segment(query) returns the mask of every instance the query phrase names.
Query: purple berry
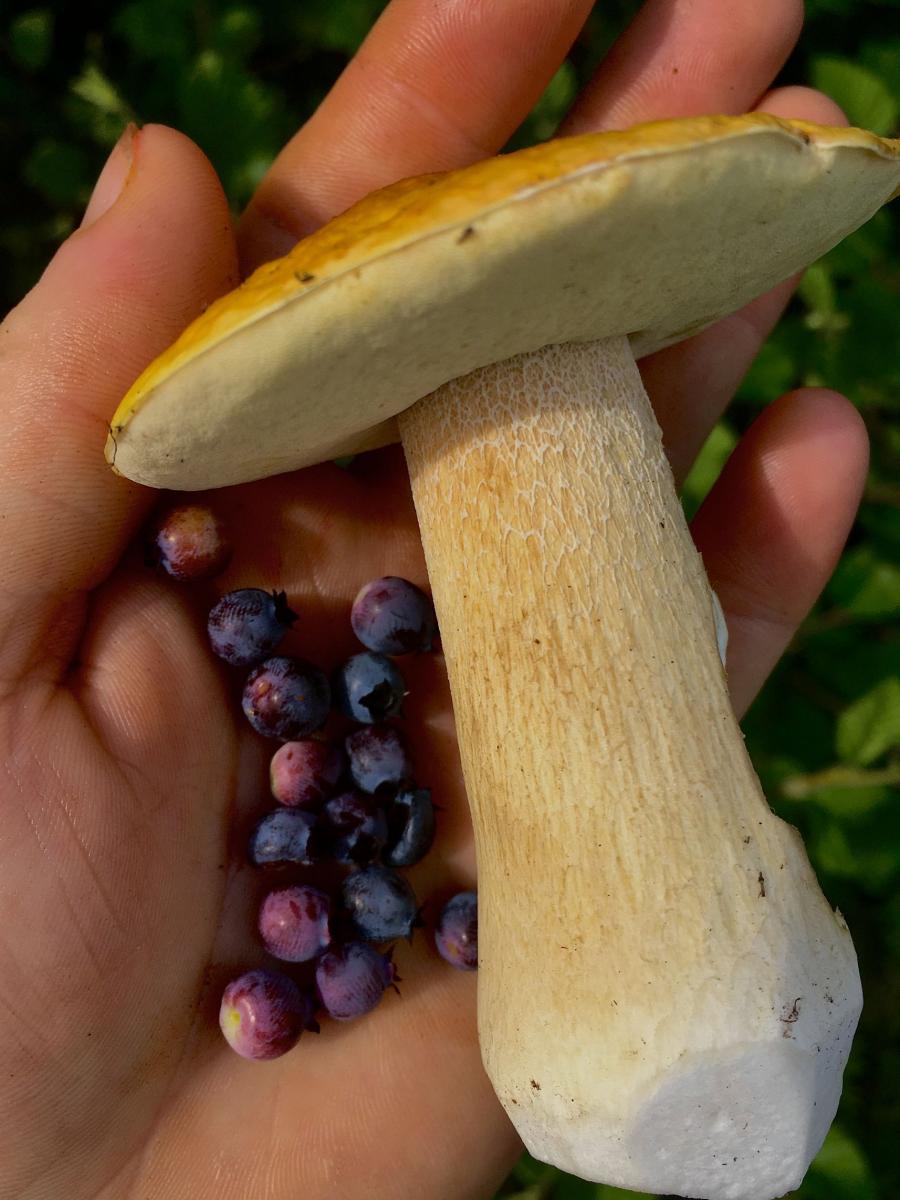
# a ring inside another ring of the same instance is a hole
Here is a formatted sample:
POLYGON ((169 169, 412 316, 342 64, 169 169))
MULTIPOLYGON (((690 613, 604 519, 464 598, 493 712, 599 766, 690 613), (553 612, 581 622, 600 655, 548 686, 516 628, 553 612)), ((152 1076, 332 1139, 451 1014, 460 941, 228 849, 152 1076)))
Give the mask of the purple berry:
POLYGON ((248 588, 226 593, 213 607, 208 618, 208 633, 211 646, 216 654, 232 665, 249 666, 260 662, 271 655, 298 616, 287 605, 285 592, 268 593, 260 589, 248 588))
POLYGON ((430 599, 423 591, 407 580, 389 575, 372 581, 362 587, 352 604, 351 623, 357 638, 370 650, 389 655, 399 655, 431 649, 437 626, 434 608, 430 599))
POLYGON ((372 862, 378 857, 388 838, 388 826, 384 812, 372 798, 356 790, 349 790, 328 801, 322 811, 320 819, 321 838, 324 849, 331 857, 342 863, 362 866, 372 862))
POLYGON ((249 859, 255 866, 277 866, 293 864, 308 866, 314 862, 316 857, 311 848, 311 836, 316 824, 316 817, 312 814, 298 810, 278 809, 263 817, 252 832, 249 843, 249 859))
POLYGON ((384 655, 371 652, 363 652, 350 658, 335 673, 334 688, 336 701, 343 712, 355 720, 367 724, 377 723, 398 714, 407 691, 404 678, 394 663, 384 655))
POLYGON ((408 882, 394 871, 381 866, 371 866, 352 873, 344 880, 341 896, 342 904, 355 935, 367 941, 382 942, 401 937, 410 938, 417 921, 418 913, 416 898, 408 882))
POLYGON ((232 548, 223 522, 210 508, 197 504, 185 504, 166 509, 156 517, 147 534, 147 563, 162 569, 175 579, 184 582, 195 582, 210 579, 225 569, 232 555, 232 548))
POLYGON ((221 1029, 230 1046, 243 1057, 256 1060, 274 1059, 289 1051, 299 1040, 304 1029, 318 1032, 318 1026, 314 1019, 314 1002, 291 979, 275 971, 257 969, 246 973, 230 982, 224 990, 220 1010, 219 1021, 221 1029))
POLYGON ((350 1020, 363 1015, 376 1007, 388 987, 395 986, 397 979, 396 969, 389 955, 384 955, 365 943, 351 942, 342 945, 335 945, 320 957, 316 969, 316 984, 322 1003, 330 1015, 338 1020, 350 1020))
POLYGON ((431 847, 435 834, 435 812, 429 788, 409 788, 400 791, 393 799, 388 810, 389 845, 382 855, 383 862, 390 867, 409 867, 420 861, 431 847))
POLYGON ((376 793, 379 789, 392 785, 399 785, 411 777, 412 767, 405 745, 398 731, 389 726, 375 725, 365 727, 349 735, 345 741, 350 773, 355 783, 367 793, 376 793))
POLYGON ((462 970, 476 970, 478 965, 477 909, 477 892, 461 892, 451 898, 442 909, 436 924, 435 935, 436 946, 442 957, 453 966, 462 970))
POLYGON ((305 737, 319 729, 326 721, 330 706, 330 688, 327 678, 321 670, 306 661, 284 657, 274 657, 268 659, 250 673, 244 687, 242 703, 244 713, 254 728, 264 736, 290 741, 305 737))
POLYGON ((273 796, 280 804, 293 808, 318 808, 323 800, 334 791, 344 771, 345 757, 342 748, 335 743, 312 739, 286 742, 275 753, 270 764, 270 783, 273 796))
POLYGON ((326 894, 310 886, 300 885, 271 891, 264 899, 259 912, 258 926, 267 950, 277 958, 290 962, 304 962, 314 958, 330 944, 329 917, 330 903, 326 894))

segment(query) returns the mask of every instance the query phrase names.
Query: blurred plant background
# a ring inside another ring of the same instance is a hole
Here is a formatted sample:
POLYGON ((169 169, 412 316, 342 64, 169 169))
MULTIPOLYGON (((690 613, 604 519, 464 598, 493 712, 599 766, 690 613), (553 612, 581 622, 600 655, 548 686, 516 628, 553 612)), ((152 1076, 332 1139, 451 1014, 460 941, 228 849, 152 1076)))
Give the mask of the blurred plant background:
MULTIPOLYGON (((749 747, 772 804, 802 830, 826 894, 846 915, 858 946, 867 1004, 848 1072, 839 1119, 798 1196, 808 1200, 888 1200, 900 1190, 900 720, 900 223, 895 204, 809 270, 787 315, 750 372, 730 413, 713 433, 685 488, 685 507, 693 513, 743 430, 773 397, 800 384, 826 384, 842 390, 861 408, 872 438, 873 460, 865 501, 841 564, 822 599, 744 723, 749 747)), ((78 5, 0 7, 0 159, 5 165, 0 199, 3 311, 33 283, 55 246, 77 223, 106 154, 128 119, 163 121, 188 132, 214 161, 236 210, 244 204, 279 147, 314 109, 384 5, 382 0, 85 0, 78 5)), ((807 29, 780 82, 811 82, 838 100, 853 123, 886 135, 900 133, 900 0, 807 0, 807 29)), ((544 140, 636 6, 633 0, 604 0, 513 144, 544 140)), ((629 1194, 570 1178, 524 1157, 499 1194, 516 1200, 624 1200, 629 1194)))

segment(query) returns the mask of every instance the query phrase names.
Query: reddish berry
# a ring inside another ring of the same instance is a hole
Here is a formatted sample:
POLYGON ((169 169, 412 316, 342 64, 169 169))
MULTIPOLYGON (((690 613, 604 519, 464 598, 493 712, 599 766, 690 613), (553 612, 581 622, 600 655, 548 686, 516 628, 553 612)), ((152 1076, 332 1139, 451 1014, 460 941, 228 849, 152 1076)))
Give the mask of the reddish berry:
POLYGON ((473 891, 459 893, 451 898, 443 908, 436 923, 435 936, 436 946, 442 957, 453 966, 463 970, 476 970, 478 965, 477 909, 477 894, 473 891))
POLYGON ((312 959, 330 944, 329 917, 330 903, 326 894, 314 888, 300 885, 271 891, 264 899, 259 912, 258 926, 267 950, 277 958, 290 962, 304 962, 312 959))
POLYGON ((383 942, 402 937, 410 938, 414 927, 418 924, 418 912, 416 898, 407 880, 392 870, 381 866, 370 866, 347 876, 342 886, 341 901, 355 935, 367 941, 383 942))
POLYGON ((392 800, 387 811, 389 834, 388 848, 383 852, 382 859, 385 864, 392 867, 409 867, 420 861, 432 846, 435 834, 435 810, 431 798, 430 790, 425 788, 402 789, 392 800))
POLYGON ((357 786, 369 793, 375 793, 386 787, 395 787, 411 778, 412 767, 406 747, 398 731, 391 726, 374 725, 364 727, 347 736, 345 743, 350 773, 357 786))
POLYGON ((210 612, 207 625, 209 639, 213 651, 231 665, 248 666, 258 663, 271 655, 297 617, 287 604, 285 592, 268 593, 260 589, 248 588, 233 591, 221 597, 210 612))
POLYGON ((210 579, 224 570, 231 558, 232 549, 223 520, 208 507, 198 504, 184 504, 169 508, 157 515, 147 533, 147 560, 150 565, 161 568, 177 581, 194 582, 210 579))
POLYGON ((334 691, 337 704, 346 715, 361 723, 370 724, 383 721, 398 714, 407 691, 404 679, 396 665, 384 655, 370 652, 364 652, 353 656, 339 667, 334 676, 334 691))
POLYGON ((363 866, 372 862, 378 857, 388 838, 388 827, 385 814, 371 797, 353 789, 333 798, 326 803, 321 813, 319 830, 323 855, 327 855, 342 863, 363 866))
POLYGON ((284 806, 301 808, 317 808, 334 791, 342 776, 345 765, 345 756, 341 747, 334 743, 310 738, 286 743, 277 750, 270 763, 270 783, 273 796, 284 806))
POLYGON ((249 842, 249 859, 255 866, 312 865, 316 857, 312 848, 316 819, 315 815, 304 811, 281 808, 269 813, 260 820, 252 832, 249 842))
POLYGON ((292 980, 278 972, 260 969, 248 972, 228 984, 224 991, 219 1016, 220 1027, 230 1046, 243 1057, 258 1060, 274 1059, 287 1052, 296 1044, 304 1030, 319 1031, 314 1018, 314 1002, 292 980))
POLYGON ((365 943, 350 942, 343 945, 335 945, 321 956, 316 967, 316 985, 322 1002, 329 1014, 337 1020, 350 1020, 363 1015, 377 1006, 387 988, 395 985, 398 978, 389 954, 384 955, 365 943))
POLYGON ((428 596, 412 583, 399 577, 390 576, 370 581, 359 591, 352 605, 351 622, 355 634, 367 649, 389 655, 398 655, 431 649, 437 626, 433 604, 428 596))
POLYGON ((249 675, 244 688, 242 703, 243 711, 253 727, 264 736, 290 741, 306 737, 320 728, 328 717, 331 697, 329 683, 323 672, 313 665, 302 660, 283 657, 274 657, 265 661, 249 675))

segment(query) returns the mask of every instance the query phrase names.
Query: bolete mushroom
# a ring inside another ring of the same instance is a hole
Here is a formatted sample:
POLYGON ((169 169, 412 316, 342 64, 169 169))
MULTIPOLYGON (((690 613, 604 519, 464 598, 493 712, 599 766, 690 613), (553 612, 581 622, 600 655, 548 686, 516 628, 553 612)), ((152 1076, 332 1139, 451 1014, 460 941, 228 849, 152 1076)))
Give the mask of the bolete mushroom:
POLYGON ((403 437, 451 684, 463 768, 476 829, 480 920, 479 1028, 484 1064, 502 1103, 532 1154, 591 1180, 694 1197, 767 1200, 798 1184, 833 1119, 862 994, 849 930, 820 892, 797 832, 771 814, 743 746, 717 650, 711 592, 684 521, 635 359, 691 335, 805 266, 870 217, 900 187, 900 141, 754 115, 678 120, 553 142, 451 173, 409 180, 371 195, 209 308, 137 381, 112 419, 107 455, 117 471, 151 486, 193 490, 238 483, 382 444, 403 437))

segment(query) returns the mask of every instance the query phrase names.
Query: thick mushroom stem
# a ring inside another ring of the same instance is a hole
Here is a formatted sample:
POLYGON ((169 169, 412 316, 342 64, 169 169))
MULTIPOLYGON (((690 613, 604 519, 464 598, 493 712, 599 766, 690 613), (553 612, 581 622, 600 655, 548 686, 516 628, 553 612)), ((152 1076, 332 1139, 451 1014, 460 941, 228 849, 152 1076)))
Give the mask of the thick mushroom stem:
POLYGON ((484 1064, 502 1103, 533 1155, 587 1178, 657 1193, 766 1200, 797 1186, 833 1118, 862 995, 847 926, 823 898, 797 832, 770 813, 743 745, 717 650, 712 602, 703 567, 684 522, 654 417, 625 338, 591 344, 555 346, 490 367, 447 385, 406 412, 400 421, 450 678, 465 779, 476 829, 480 923, 479 1026, 484 1064))

